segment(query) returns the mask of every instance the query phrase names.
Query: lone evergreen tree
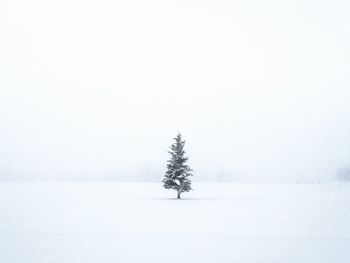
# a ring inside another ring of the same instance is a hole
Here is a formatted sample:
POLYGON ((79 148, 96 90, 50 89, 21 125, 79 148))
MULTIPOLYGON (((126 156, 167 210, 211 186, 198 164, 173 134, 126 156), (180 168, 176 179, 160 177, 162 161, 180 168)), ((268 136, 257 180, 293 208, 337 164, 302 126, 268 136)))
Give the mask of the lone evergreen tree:
POLYGON ((165 178, 162 180, 164 188, 169 189, 173 189, 177 191, 177 198, 181 198, 181 192, 187 192, 191 190, 191 181, 188 176, 192 176, 192 169, 185 163, 188 161, 188 157, 185 157, 185 153, 184 149, 185 141, 183 141, 180 132, 178 135, 174 138, 175 142, 170 147, 170 152, 171 157, 167 164, 167 170, 165 174, 165 178))

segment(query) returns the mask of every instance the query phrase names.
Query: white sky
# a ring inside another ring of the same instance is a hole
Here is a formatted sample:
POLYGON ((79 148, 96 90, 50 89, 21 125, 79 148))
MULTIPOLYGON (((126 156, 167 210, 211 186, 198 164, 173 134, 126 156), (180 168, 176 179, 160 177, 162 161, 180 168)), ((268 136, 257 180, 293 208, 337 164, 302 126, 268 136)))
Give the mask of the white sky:
POLYGON ((165 162, 168 157, 167 148, 179 130, 187 141, 187 150, 197 178, 218 174, 227 174, 239 180, 332 180, 337 169, 350 164, 350 2, 346 1, 254 1, 250 0, 226 1, 101 1, 71 0, 49 1, 1 0, 0 8, 0 178, 44 176, 123 175, 140 177, 151 174, 160 177, 165 169, 165 162))

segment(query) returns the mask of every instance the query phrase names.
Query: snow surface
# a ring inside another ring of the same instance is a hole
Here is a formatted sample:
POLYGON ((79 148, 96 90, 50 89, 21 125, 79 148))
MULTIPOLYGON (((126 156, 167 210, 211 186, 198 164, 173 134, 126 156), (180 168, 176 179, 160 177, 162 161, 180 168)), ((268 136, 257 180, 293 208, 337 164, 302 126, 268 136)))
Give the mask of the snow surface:
POLYGON ((323 263, 350 262, 350 183, 307 184, 193 184, 194 192, 183 194, 184 199, 175 200, 176 192, 162 189, 161 184, 145 183, 0 183, 0 263, 44 262, 153 262, 192 262, 260 262, 272 263, 290 262, 307 263, 312 262, 323 263))

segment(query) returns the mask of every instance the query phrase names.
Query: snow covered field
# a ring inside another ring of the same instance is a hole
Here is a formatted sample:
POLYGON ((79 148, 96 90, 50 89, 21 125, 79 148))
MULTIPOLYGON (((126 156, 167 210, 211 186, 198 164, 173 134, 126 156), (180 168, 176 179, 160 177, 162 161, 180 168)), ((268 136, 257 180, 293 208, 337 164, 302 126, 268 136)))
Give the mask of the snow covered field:
POLYGON ((160 184, 142 183, 0 183, 0 263, 95 262, 150 262, 154 263, 167 262, 202 262, 259 262, 274 263, 289 262, 308 263, 312 262, 323 263, 350 262, 350 183, 303 184, 193 184, 194 192, 183 194, 184 199, 178 200, 174 199, 176 192, 162 189, 160 184))

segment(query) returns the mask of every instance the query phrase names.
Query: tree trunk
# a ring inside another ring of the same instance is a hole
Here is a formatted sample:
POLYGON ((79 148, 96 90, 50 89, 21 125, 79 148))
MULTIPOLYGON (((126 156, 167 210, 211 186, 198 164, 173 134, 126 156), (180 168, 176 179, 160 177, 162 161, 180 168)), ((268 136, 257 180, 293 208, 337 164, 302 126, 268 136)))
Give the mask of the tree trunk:
POLYGON ((179 190, 177 194, 177 199, 178 199, 182 198, 180 197, 181 193, 179 190))

